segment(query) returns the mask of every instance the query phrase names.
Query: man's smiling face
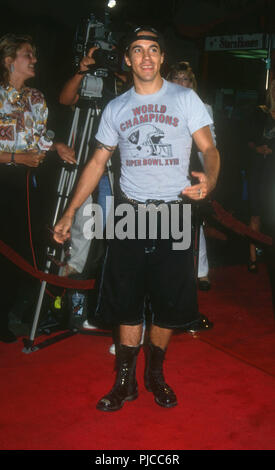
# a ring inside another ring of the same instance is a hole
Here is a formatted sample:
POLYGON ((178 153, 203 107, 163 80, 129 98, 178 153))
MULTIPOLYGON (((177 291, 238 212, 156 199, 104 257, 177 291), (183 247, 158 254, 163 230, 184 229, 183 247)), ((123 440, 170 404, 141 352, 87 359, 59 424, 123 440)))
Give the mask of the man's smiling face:
POLYGON ((144 36, 144 35, 152 37, 152 40, 148 39, 137 39, 130 45, 128 53, 125 57, 126 64, 131 67, 134 78, 142 82, 149 82, 154 81, 154 79, 160 75, 160 69, 164 59, 164 55, 161 51, 160 47, 157 41, 154 40, 155 34, 150 31, 139 31, 137 36, 144 36))

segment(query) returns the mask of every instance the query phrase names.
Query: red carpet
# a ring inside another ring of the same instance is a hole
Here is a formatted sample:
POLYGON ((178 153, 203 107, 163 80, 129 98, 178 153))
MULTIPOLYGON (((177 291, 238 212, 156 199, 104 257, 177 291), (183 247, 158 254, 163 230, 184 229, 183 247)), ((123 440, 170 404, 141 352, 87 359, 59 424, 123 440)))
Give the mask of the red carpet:
MULTIPOLYGON (((124 405, 123 409, 115 413, 103 413, 95 409, 96 401, 111 388, 114 378, 113 367, 115 358, 107 352, 112 338, 78 334, 32 354, 24 354, 22 341, 9 345, 0 343, 1 389, 0 450, 133 450, 275 450, 275 324, 271 301, 271 295, 266 271, 263 265, 258 275, 249 274, 245 266, 215 268, 212 273, 213 287, 210 292, 200 294, 200 311, 214 321, 214 328, 195 337, 185 334, 178 334, 174 336, 167 354, 166 377, 177 393, 179 405, 171 410, 163 409, 154 403, 152 395, 144 389, 142 380, 143 368, 143 352, 138 363, 139 398, 135 401, 124 405)), ((38 343, 45 338, 37 338, 38 343)))

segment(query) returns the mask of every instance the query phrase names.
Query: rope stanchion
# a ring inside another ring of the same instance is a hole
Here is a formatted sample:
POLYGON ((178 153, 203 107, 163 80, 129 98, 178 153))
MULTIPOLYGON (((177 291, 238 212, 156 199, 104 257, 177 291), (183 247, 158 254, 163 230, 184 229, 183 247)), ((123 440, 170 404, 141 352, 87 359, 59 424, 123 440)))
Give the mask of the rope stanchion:
POLYGON ((22 257, 10 247, 1 240, 0 241, 0 253, 3 255, 20 268, 32 276, 42 281, 46 281, 47 283, 52 284, 56 286, 72 289, 80 289, 82 290, 93 289, 95 285, 95 279, 85 280, 75 280, 56 275, 44 273, 44 272, 36 269, 31 265, 22 257))

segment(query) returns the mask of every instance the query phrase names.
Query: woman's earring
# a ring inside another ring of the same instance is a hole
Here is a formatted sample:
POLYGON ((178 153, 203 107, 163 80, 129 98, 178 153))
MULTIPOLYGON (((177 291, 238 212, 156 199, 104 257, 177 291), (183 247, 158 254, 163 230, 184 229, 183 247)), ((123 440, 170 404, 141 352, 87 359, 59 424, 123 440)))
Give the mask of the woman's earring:
POLYGON ((10 67, 10 73, 13 73, 14 71, 14 64, 11 64, 10 67))

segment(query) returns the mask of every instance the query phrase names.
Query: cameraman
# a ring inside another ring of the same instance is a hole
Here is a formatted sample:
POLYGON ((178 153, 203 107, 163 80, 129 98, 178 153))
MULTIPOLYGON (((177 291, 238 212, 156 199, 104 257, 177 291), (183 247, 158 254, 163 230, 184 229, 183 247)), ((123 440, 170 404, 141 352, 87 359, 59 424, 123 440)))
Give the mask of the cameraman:
POLYGON ((91 47, 87 55, 83 57, 80 63, 79 69, 75 75, 66 83, 60 94, 59 101, 62 104, 71 106, 75 105, 78 101, 80 96, 79 94, 79 90, 81 86, 83 78, 84 78, 84 74, 79 72, 88 72, 90 66, 96 64, 93 56, 94 51, 99 47, 91 47))
MULTIPOLYGON (((87 55, 83 57, 79 65, 79 69, 76 73, 65 85, 60 94, 59 100, 61 104, 72 106, 76 104, 80 98, 79 91, 86 71, 87 73, 91 67, 96 64, 96 62, 93 56, 94 52, 100 47, 95 46, 90 48, 87 55)), ((123 83, 126 83, 127 79, 125 75, 114 71, 114 76, 118 79, 123 83)), ((118 94, 115 83, 113 95, 117 95, 118 94)), ((107 90, 103 89, 103 101, 105 101, 104 96, 107 90)), ((98 78, 97 76, 93 78, 98 78)))

